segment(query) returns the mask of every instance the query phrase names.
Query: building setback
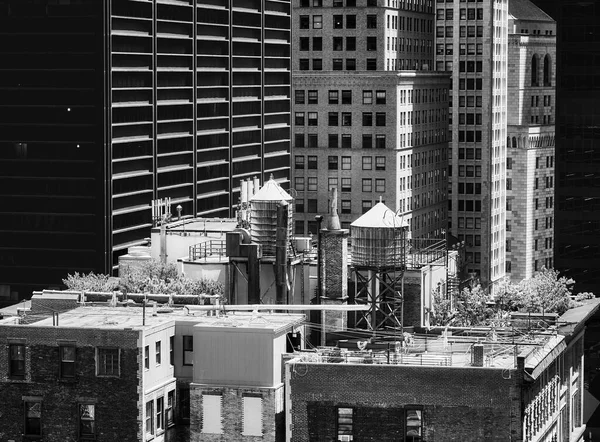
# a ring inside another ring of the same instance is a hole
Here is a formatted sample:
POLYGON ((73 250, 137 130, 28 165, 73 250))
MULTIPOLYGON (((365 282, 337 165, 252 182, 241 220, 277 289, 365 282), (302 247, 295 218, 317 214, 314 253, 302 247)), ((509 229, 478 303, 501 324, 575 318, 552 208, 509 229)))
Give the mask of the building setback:
POLYGON ((3 60, 0 78, 2 121, 0 125, 0 207, 0 300, 23 297, 30 289, 59 284, 68 271, 113 271, 121 254, 147 237, 153 223, 152 200, 171 198, 172 207, 181 204, 183 215, 231 216, 238 201, 240 179, 257 176, 262 182, 272 174, 283 186, 289 186, 291 58, 291 14, 289 1, 269 1, 264 4, 181 0, 175 2, 118 0, 66 2, 2 1, 0 5, 0 51, 3 60))
POLYGON ((542 267, 553 268, 554 216, 555 106, 555 92, 556 26, 553 20, 528 0, 512 0, 509 4, 508 114, 507 201, 507 254, 506 273, 516 282, 529 278, 542 267))
POLYGON ((452 72, 452 96, 450 101, 451 119, 450 126, 452 136, 449 181, 449 230, 466 244, 467 271, 478 275, 484 287, 492 287, 505 276, 506 169, 507 79, 507 44, 508 0, 485 0, 476 2, 437 2, 435 51, 436 69, 452 72))
POLYGON ((555 267, 576 281, 576 292, 597 292, 600 285, 600 155, 600 58, 598 54, 600 47, 598 23, 600 18, 600 3, 593 1, 585 2, 574 0, 534 0, 532 1, 557 21, 556 92, 556 156, 555 267))
POLYGON ((421 1, 413 5, 406 2, 338 1, 322 2, 301 2, 294 7, 293 24, 295 38, 293 63, 294 109, 294 180, 292 185, 296 192, 296 234, 316 233, 317 226, 313 216, 328 211, 331 188, 338 188, 338 210, 343 229, 373 206, 381 198, 393 209, 404 214, 414 237, 440 237, 446 225, 447 111, 448 74, 427 72, 432 67, 433 13, 432 6, 421 1))

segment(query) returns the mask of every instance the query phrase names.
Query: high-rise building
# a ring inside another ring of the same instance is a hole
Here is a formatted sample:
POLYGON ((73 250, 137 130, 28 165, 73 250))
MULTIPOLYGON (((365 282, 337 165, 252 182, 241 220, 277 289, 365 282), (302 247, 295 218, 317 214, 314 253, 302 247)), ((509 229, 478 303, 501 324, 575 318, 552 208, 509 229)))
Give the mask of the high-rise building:
POLYGON ((436 39, 435 44, 436 70, 452 71, 451 124, 451 155, 449 169, 449 230, 466 244, 467 272, 477 274, 485 288, 491 288, 505 276, 506 170, 507 90, 507 46, 508 0, 446 1, 437 0, 436 9, 436 39))
POLYGON ((555 128, 554 124, 555 92, 556 26, 553 19, 528 0, 511 0, 509 4, 508 91, 508 120, 507 193, 506 272, 514 282, 529 278, 542 267, 553 268, 553 251, 555 128))
POLYGON ((240 179, 257 176, 263 180, 272 175, 287 188, 290 176, 291 6, 289 1, 268 1, 262 4, 251 1, 231 3, 225 0, 113 1, 8 0, 0 2, 0 110, 3 116, 0 125, 0 298, 25 296, 32 287, 59 284, 68 271, 112 271, 119 255, 148 236, 153 222, 151 201, 170 197, 172 206, 181 205, 183 215, 231 216, 238 197, 240 179))
POLYGON ((576 291, 590 291, 598 293, 600 285, 600 65, 600 3, 596 1, 568 0, 534 0, 532 1, 557 21, 556 90, 556 167, 555 246, 555 267, 576 281, 576 291))
POLYGON ((294 7, 293 19, 294 39, 293 76, 294 98, 294 163, 292 187, 296 190, 296 234, 315 233, 318 228, 313 216, 328 212, 331 189, 335 187, 339 193, 338 209, 342 226, 346 227, 381 199, 392 209, 401 213, 410 226, 413 237, 442 237, 446 222, 448 74, 432 72, 434 15, 431 1, 419 1, 329 0, 302 1, 294 7))

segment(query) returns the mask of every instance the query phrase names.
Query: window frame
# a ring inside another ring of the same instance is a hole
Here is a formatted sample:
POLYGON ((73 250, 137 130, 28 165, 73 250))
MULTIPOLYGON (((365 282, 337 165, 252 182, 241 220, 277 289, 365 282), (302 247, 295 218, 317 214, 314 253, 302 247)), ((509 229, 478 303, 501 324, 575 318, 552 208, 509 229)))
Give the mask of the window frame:
POLYGON ((30 437, 41 438, 43 434, 42 421, 43 414, 42 399, 40 398, 33 398, 29 399, 23 400, 23 427, 24 431, 23 436, 30 437), (37 405, 39 408, 39 416, 35 417, 28 416, 31 409, 27 404, 37 405), (36 430, 37 431, 31 431, 33 425, 36 430), (32 424, 37 421, 37 426, 32 424))
POLYGON ((59 377, 62 379, 74 379, 76 376, 76 371, 77 351, 76 346, 72 344, 64 344, 59 346, 59 377), (72 360, 65 360, 64 349, 72 349, 73 353, 72 360), (70 370, 72 370, 72 374, 70 374, 66 367, 70 367, 70 370))
POLYGON ((97 438, 96 423, 96 403, 81 402, 77 404, 78 410, 78 436, 80 440, 94 440, 97 438), (92 412, 89 418, 84 418, 82 407, 92 407, 92 412), (85 432, 87 431, 83 428, 85 422, 91 422, 91 428, 90 432, 85 432))
POLYGON ((193 366, 193 335, 182 335, 182 366, 193 366), (185 357, 191 355, 191 361, 185 357), (187 359, 188 361, 186 364, 187 359))
POLYGON ((11 379, 25 379, 26 375, 26 354, 27 352, 26 345, 22 343, 10 343, 8 347, 8 377, 11 379), (13 349, 19 348, 17 347, 22 347, 22 352, 18 352, 19 355, 22 354, 22 359, 18 359, 14 358, 13 349))
POLYGON ((117 347, 96 347, 96 377, 120 377, 120 357, 121 349, 117 347), (107 366, 107 356, 111 355, 111 359, 113 359, 109 364, 114 365, 114 356, 116 356, 112 353, 116 351, 117 371, 115 375, 113 366, 110 373, 108 373, 107 366))

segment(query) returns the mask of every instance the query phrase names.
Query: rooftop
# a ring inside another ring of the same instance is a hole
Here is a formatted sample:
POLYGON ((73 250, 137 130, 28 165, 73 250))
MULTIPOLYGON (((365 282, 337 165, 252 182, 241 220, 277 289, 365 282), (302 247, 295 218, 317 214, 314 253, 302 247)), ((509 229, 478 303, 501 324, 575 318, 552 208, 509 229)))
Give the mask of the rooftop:
POLYGON ((547 14, 530 1, 528 0, 509 0, 509 14, 518 20, 537 21, 554 22, 554 20, 547 14))
MULTIPOLYGON (((145 310, 139 306, 123 306, 111 307, 104 305, 90 305, 79 307, 59 314, 58 325, 55 325, 54 318, 50 316, 33 323, 21 325, 25 327, 48 327, 110 329, 115 330, 135 330, 152 329, 173 321, 194 323, 204 327, 235 328, 247 331, 252 329, 269 330, 275 332, 294 324, 303 322, 305 318, 303 314, 232 312, 228 312, 226 316, 209 316, 203 311, 190 311, 183 306, 158 308, 156 315, 153 315, 153 308, 148 306, 145 310)), ((14 324, 14 317, 9 320, 0 321, 0 325, 5 324, 14 324)))

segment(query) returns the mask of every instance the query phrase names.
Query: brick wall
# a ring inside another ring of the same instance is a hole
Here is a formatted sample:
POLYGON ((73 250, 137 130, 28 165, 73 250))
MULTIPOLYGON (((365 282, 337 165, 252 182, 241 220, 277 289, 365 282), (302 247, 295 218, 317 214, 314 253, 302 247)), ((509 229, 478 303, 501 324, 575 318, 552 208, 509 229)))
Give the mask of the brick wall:
POLYGON ((428 442, 446 441, 521 441, 520 409, 522 380, 517 371, 505 371, 498 369, 476 368, 334 364, 321 364, 301 363, 296 365, 296 371, 288 362, 289 402, 285 405, 290 406, 292 442, 324 441, 336 441, 336 406, 354 407, 354 440, 380 442, 403 440, 398 436, 404 432, 403 416, 405 406, 421 406, 423 410, 424 439, 428 442))
POLYGON ((281 442, 285 439, 284 430, 284 415, 283 384, 273 388, 243 387, 220 387, 192 384, 190 391, 190 401, 191 407, 190 430, 192 442, 227 442, 234 441, 263 442, 281 442), (243 436, 243 398, 246 395, 262 397, 262 408, 263 436, 243 436), (203 426, 202 418, 203 414, 202 394, 222 395, 222 407, 221 411, 223 434, 208 434, 202 432, 203 426))
POLYGON ((95 403, 97 441, 141 441, 140 377, 141 355, 137 347, 139 331, 93 330, 56 328, 10 327, 0 327, 0 389, 2 397, 0 404, 0 441, 14 440, 23 441, 28 440, 21 436, 24 431, 24 417, 23 398, 27 396, 38 397, 42 399, 42 429, 44 442, 65 442, 78 440, 78 402, 95 403), (96 346, 120 347, 120 377, 96 377, 96 346), (15 339, 24 339, 26 344, 26 365, 27 375, 24 380, 8 380, 8 343, 15 339), (76 345, 76 378, 67 381, 59 378, 59 340, 70 341, 76 345))

